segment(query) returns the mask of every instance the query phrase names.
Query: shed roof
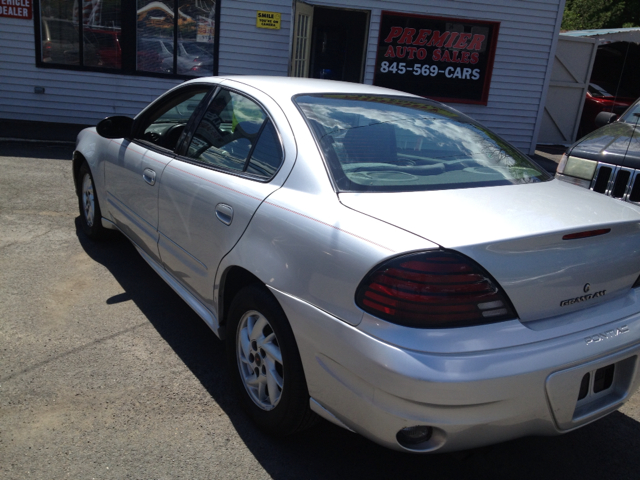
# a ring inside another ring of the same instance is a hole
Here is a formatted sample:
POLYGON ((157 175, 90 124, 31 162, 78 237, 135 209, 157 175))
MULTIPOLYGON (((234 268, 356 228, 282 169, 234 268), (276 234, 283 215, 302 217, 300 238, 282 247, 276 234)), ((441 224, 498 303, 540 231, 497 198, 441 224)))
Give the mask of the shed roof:
POLYGON ((576 37, 594 37, 598 39, 600 43, 607 43, 611 42, 624 41, 636 43, 640 43, 640 27, 633 27, 629 28, 600 29, 580 30, 561 32, 561 35, 576 37))

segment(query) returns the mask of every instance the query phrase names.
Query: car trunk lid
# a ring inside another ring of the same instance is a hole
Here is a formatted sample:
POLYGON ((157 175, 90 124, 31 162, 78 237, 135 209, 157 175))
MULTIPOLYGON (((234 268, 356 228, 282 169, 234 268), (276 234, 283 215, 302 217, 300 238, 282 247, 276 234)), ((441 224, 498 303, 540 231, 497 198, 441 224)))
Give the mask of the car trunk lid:
POLYGON ((340 193, 340 200, 345 206, 412 232, 444 248, 456 250, 475 260, 493 276, 506 292, 523 322, 537 320, 575 311, 628 292, 640 274, 640 210, 632 206, 559 181, 553 181, 533 184, 420 192, 388 193, 340 193))

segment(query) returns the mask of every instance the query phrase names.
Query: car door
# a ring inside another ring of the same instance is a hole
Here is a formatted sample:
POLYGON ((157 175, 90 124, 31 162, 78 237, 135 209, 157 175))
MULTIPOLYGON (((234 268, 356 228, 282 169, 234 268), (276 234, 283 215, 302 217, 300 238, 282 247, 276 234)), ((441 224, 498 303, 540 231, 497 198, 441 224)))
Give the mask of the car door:
POLYGON ((203 99, 212 90, 210 85, 197 85, 173 91, 152 104, 135 122, 133 140, 112 141, 105 165, 105 174, 107 193, 107 207, 118 228, 155 261, 160 262, 157 246, 158 236, 158 189, 163 172, 175 155, 175 149, 185 127, 203 99))
POLYGON ((202 302, 211 306, 213 302, 213 287, 217 268, 223 256, 229 252, 242 235, 254 213, 264 199, 280 186, 283 180, 278 174, 278 181, 272 181, 282 165, 284 154, 278 130, 264 107, 248 96, 230 89, 220 88, 214 96, 183 153, 164 170, 159 201, 159 250, 165 269, 183 284, 202 302))

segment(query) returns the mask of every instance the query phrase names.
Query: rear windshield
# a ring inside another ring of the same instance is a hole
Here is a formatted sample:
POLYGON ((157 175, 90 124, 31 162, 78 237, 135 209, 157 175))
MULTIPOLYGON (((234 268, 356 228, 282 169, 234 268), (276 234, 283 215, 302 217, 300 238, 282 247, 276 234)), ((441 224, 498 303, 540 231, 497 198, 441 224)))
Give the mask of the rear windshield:
POLYGON ((625 111, 620 120, 624 122, 636 125, 640 124, 640 100, 634 104, 627 110, 625 111))
POLYGON ((588 85, 588 92, 594 97, 602 98, 607 97, 627 97, 634 98, 634 95, 631 94, 614 86, 607 84, 594 84, 592 83, 588 85))
POLYGON ((513 147, 485 128, 466 117, 438 103, 420 99, 386 96, 321 94, 297 96, 293 99, 305 117, 315 136, 336 185, 340 191, 362 192, 369 191, 415 191, 530 183, 548 180, 550 176, 513 147))

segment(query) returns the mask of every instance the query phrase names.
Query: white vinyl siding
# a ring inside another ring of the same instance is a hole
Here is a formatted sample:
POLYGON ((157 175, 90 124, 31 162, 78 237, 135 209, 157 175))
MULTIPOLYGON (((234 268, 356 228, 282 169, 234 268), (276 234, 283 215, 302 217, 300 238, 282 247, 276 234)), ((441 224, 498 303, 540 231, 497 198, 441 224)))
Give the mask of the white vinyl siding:
POLYGON ((291 0, 285 1, 277 0, 254 2, 248 1, 220 0, 221 13, 220 24, 219 75, 264 75, 287 76, 289 60, 292 5, 291 0), (256 24, 257 11, 263 11, 281 13, 281 30, 257 28, 256 24))
MULTIPOLYGON (((561 12, 564 7, 564 0, 404 0, 351 0, 347 8, 370 11, 370 21, 363 83, 372 84, 377 47, 381 10, 426 15, 500 22, 500 28, 487 106, 451 103, 455 108, 474 117, 526 152, 531 152, 535 146, 540 114, 548 83, 561 12)), ((92 124, 106 116, 116 114, 133 115, 151 100, 181 80, 176 80, 51 69, 35 68, 33 21, 0 18, 0 118, 8 118, 92 124), (46 94, 33 94, 34 85, 45 87, 46 94)), ((292 0, 269 0, 262 2, 246 0, 220 0, 219 75, 247 74, 287 76, 291 50, 292 0), (281 30, 256 28, 257 10, 281 13, 281 30)), ((344 8, 347 4, 342 0, 307 1, 315 6, 344 8)))
MULTIPOLYGON (((564 7, 564 0, 429 0, 398 1, 394 0, 351 0, 348 4, 339 0, 310 0, 306 3, 319 6, 371 11, 364 77, 364 83, 372 84, 376 55, 381 10, 426 15, 501 22, 487 106, 452 103, 453 107, 472 116, 527 153, 535 148, 536 127, 542 98, 548 78, 549 63, 557 36, 558 15, 564 7)), ((220 45, 220 74, 253 74, 286 75, 290 54, 291 0, 273 0, 265 4, 246 1, 221 0, 220 45), (257 9, 282 13, 282 31, 263 30, 255 28, 255 17, 257 9)))

